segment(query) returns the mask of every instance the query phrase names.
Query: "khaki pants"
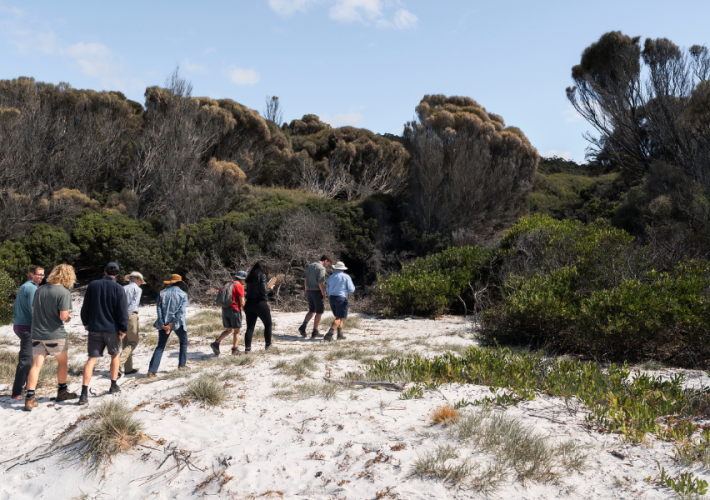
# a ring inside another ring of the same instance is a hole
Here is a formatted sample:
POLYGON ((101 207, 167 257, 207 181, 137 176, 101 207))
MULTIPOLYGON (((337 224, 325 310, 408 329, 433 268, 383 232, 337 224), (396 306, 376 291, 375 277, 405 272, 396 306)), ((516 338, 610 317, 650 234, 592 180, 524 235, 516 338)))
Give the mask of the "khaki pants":
POLYGON ((127 332, 122 342, 122 351, 120 357, 120 365, 124 370, 126 372, 133 370, 133 361, 132 356, 139 342, 138 327, 138 313, 133 313, 129 315, 127 332))

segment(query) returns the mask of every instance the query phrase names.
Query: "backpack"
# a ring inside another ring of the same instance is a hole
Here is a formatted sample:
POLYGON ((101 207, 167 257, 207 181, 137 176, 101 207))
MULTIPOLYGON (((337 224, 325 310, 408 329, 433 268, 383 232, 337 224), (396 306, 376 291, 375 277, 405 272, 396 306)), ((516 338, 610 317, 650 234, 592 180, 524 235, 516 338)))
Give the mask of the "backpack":
POLYGON ((226 308, 230 307, 235 303, 232 299, 233 290, 234 286, 234 282, 227 282, 219 291, 215 300, 215 305, 219 307, 226 308))

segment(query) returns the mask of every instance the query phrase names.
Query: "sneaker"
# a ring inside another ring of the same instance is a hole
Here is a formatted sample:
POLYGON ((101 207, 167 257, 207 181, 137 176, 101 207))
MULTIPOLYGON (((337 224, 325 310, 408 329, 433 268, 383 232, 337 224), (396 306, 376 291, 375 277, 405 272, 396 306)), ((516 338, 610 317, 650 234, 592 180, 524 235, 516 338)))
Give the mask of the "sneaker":
POLYGON ((346 338, 342 332, 338 332, 337 336, 337 340, 345 340, 346 338))
POLYGON ((298 329, 299 332, 301 336, 305 338, 307 337, 306 327, 307 326, 302 324, 298 329))
POLYGON ((156 373, 152 372, 149 371, 146 376, 145 378, 153 378, 157 376, 156 373))
POLYGON ((117 385, 112 385, 109 390, 108 393, 109 394, 116 394, 121 392, 121 390, 119 386, 117 385))
POLYGON ((244 353, 237 348, 232 348, 231 350, 231 354, 234 356, 242 355, 244 353))
POLYGON ((138 369, 133 369, 126 372, 125 371, 125 375, 130 375, 138 373, 138 369))
POLYGON ((178 368, 177 369, 182 371, 183 370, 189 370, 189 368, 185 366, 178 366, 178 368))
POLYGON ((210 346, 215 356, 219 356, 220 352, 220 343, 216 341, 210 344, 210 346))
POLYGON ((56 401, 59 402, 67 400, 75 399, 78 397, 76 393, 69 392, 69 391, 65 389, 66 390, 59 391, 56 398, 56 401))
POLYGON ((37 402, 35 397, 30 398, 32 399, 25 399, 24 411, 32 411, 32 409, 38 406, 38 402, 37 402))
POLYGON ((312 339, 323 338, 324 336, 325 335, 321 334, 317 331, 313 331, 310 338, 312 339))
POLYGON ((331 333, 329 333, 324 336, 323 340, 329 342, 333 341, 333 334, 331 333))
POLYGON ((88 403, 88 393, 82 393, 79 399, 78 404, 81 405, 87 405, 88 403))

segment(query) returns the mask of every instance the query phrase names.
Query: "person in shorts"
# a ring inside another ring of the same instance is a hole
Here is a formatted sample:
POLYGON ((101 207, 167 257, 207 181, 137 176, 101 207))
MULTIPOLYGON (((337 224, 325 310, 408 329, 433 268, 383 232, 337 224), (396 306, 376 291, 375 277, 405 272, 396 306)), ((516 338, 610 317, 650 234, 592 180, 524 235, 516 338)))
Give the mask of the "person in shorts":
POLYGON ((297 329, 303 338, 307 337, 307 326, 311 319, 315 316, 314 323, 314 327, 311 335, 311 339, 323 337, 318 330, 324 309, 324 305, 326 294, 325 284, 326 278, 326 268, 331 265, 332 260, 327 254, 323 254, 319 262, 315 262, 309 265, 304 274, 304 296, 308 302, 308 311, 301 326, 297 329))
POLYGON ((83 382, 81 395, 79 401, 80 405, 88 404, 88 387, 92 377, 94 368, 98 358, 102 356, 105 349, 111 357, 110 368, 111 387, 107 393, 112 394, 120 392, 120 388, 117 384, 120 362, 121 342, 125 335, 128 328, 128 316, 126 296, 123 288, 116 280, 120 270, 118 264, 110 262, 105 266, 103 278, 90 283, 86 290, 81 311, 81 319, 85 329, 89 331, 88 342, 88 359, 83 372, 83 382))
POLYGON ((45 270, 40 266, 34 265, 29 268, 29 279, 18 289, 13 306, 13 330, 20 340, 20 347, 12 392, 12 399, 18 400, 23 398, 23 394, 29 372, 33 363, 33 351, 31 334, 32 316, 32 306, 34 295, 45 276, 45 270))
POLYGON ((232 306, 222 308, 222 322, 225 329, 219 337, 210 345, 216 357, 220 355, 220 344, 223 339, 227 337, 233 332, 233 346, 231 351, 232 355, 236 355, 240 354, 237 344, 238 344, 239 337, 242 324, 242 310, 245 303, 245 299, 244 284, 248 274, 244 271, 239 271, 234 277, 232 293, 232 306))
POLYGON ((41 370, 47 356, 55 356, 58 365, 57 369, 58 391, 56 401, 59 402, 76 398, 77 394, 69 392, 67 387, 68 365, 68 343, 67 334, 64 324, 70 321, 69 313, 72 309, 72 297, 70 291, 75 281, 75 272, 71 265, 61 264, 54 268, 47 279, 47 283, 38 289, 34 295, 32 305, 32 324, 31 328, 33 363, 28 375, 26 396, 24 410, 29 411, 38 406, 35 396, 35 391, 41 370))
POLYGON ((335 271, 328 279, 326 289, 329 296, 329 301, 332 312, 335 318, 329 330, 323 340, 332 342, 335 329, 337 329, 337 341, 346 339, 342 332, 343 321, 347 318, 349 307, 349 294, 355 291, 354 285, 350 276, 344 272, 347 268, 344 263, 339 261, 332 267, 335 271))

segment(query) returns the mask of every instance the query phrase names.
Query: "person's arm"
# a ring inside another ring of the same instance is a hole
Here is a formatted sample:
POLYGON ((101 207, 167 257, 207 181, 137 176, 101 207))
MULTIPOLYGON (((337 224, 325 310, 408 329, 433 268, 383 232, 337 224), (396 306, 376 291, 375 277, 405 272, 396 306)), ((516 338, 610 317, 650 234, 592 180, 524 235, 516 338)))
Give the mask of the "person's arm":
POLYGON ((67 289, 61 297, 59 303, 59 312, 60 320, 67 324, 70 320, 69 311, 73 309, 72 299, 71 294, 67 289))
POLYGON ((127 331, 128 325, 128 316, 126 295, 122 287, 121 288, 120 292, 117 293, 118 297, 118 302, 116 306, 117 307, 116 312, 119 319, 118 326, 119 332, 119 338, 122 339, 125 335, 127 331))
POLYGON ((319 285, 321 292, 322 296, 322 300, 325 301, 326 295, 326 287, 324 282, 319 283, 319 285))
POLYGON ((88 326, 89 322, 91 305, 92 288, 90 284, 86 290, 84 297, 80 314, 81 321, 84 326, 85 330, 88 330, 88 326))
POLYGON ((27 300, 30 305, 31 312, 33 313, 33 309, 34 297, 37 287, 35 286, 26 290, 26 296, 27 300))
POLYGON ((65 323, 68 323, 70 320, 69 310, 60 310, 59 313, 60 320, 65 323))
POLYGON ((260 277, 259 281, 261 294, 264 296, 268 296, 268 290, 267 286, 268 282, 267 276, 265 274, 261 274, 260 277))
POLYGON ((347 282, 348 290, 349 293, 353 293, 355 291, 355 287, 350 276, 348 274, 347 278, 347 282))
POLYGON ((174 323, 171 323, 171 326, 179 323, 185 330, 186 324, 186 309, 188 301, 188 294, 184 293, 181 298, 180 305, 176 314, 176 319, 174 323))
POLYGON ((162 296, 164 292, 160 292, 158 300, 156 304, 157 312, 157 317, 156 324, 161 326, 162 327, 164 326, 162 308, 162 296))

